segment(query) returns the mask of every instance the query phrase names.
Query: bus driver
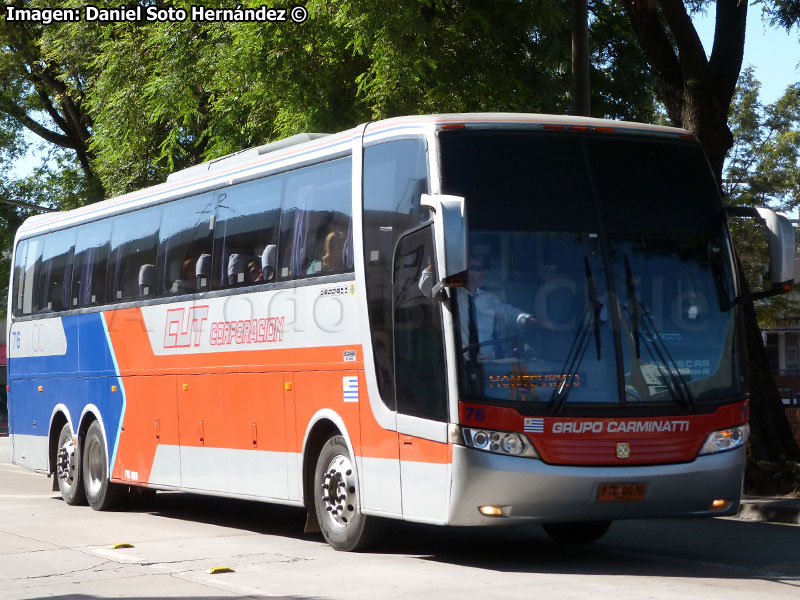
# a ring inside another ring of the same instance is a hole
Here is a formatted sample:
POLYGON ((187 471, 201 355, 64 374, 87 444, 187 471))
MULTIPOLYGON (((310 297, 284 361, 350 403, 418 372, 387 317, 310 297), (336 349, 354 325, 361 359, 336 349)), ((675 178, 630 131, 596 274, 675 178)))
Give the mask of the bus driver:
POLYGON ((484 267, 481 259, 477 257, 469 257, 467 275, 463 293, 456 293, 462 346, 466 352, 466 357, 474 362, 495 359, 497 345, 487 345, 487 342, 500 338, 509 328, 539 325, 532 315, 504 302, 495 294, 482 289, 484 278, 484 267))

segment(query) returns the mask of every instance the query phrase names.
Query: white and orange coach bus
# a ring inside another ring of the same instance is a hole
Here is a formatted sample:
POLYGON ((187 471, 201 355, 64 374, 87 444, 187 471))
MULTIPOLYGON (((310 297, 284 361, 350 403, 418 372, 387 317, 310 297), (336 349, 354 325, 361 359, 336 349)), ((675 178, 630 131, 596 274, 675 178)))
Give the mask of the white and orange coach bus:
MULTIPOLYGON (((342 550, 364 548, 382 517, 445 525, 503 525, 538 521, 556 540, 589 541, 601 537, 615 518, 733 515, 739 506, 748 429, 742 303, 725 213, 712 173, 698 141, 684 130, 591 119, 517 114, 464 114, 405 117, 370 123, 333 135, 303 134, 174 173, 163 184, 67 212, 27 219, 16 235, 7 327, 11 441, 15 463, 53 476, 66 502, 103 510, 134 489, 176 490, 306 506, 309 530, 319 526, 330 545, 342 550)), ((794 238, 787 218, 759 208, 771 231, 773 283, 782 287, 791 281, 794 238)))

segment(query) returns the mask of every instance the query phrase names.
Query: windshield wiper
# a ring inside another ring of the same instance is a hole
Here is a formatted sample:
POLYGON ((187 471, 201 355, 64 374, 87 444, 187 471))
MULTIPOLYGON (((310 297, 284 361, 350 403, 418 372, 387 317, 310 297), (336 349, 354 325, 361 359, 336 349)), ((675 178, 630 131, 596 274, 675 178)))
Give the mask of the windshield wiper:
POLYGON ((628 259, 625 255, 625 268, 628 303, 631 308, 632 315, 628 312, 628 308, 624 309, 630 323, 635 347, 635 358, 640 360, 640 325, 644 332, 644 336, 651 357, 656 359, 654 364, 671 395, 680 403, 694 409, 695 403, 687 383, 672 357, 666 344, 649 313, 639 300, 636 294, 634 282, 628 259))
POLYGON ((588 257, 584 257, 587 288, 587 292, 589 296, 589 307, 584 311, 580 325, 571 346, 561 372, 562 380, 560 386, 553 390, 549 402, 550 412, 558 412, 565 402, 572 388, 579 367, 583 360, 588 344, 590 333, 590 325, 593 329, 597 353, 597 361, 601 360, 601 339, 600 335, 601 323, 600 317, 603 306, 599 301, 593 276, 589 263, 588 257))

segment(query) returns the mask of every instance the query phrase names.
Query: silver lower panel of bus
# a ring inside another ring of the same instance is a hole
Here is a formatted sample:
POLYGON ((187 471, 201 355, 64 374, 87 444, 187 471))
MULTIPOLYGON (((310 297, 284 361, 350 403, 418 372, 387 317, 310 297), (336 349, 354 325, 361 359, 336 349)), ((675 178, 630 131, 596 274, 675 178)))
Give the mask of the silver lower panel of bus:
POLYGON ((709 456, 698 457, 694 462, 670 465, 618 467, 582 467, 549 465, 537 459, 502 456, 454 445, 453 450, 451 501, 448 523, 452 525, 504 525, 517 521, 556 522, 702 516, 729 516, 738 513, 743 480, 745 453, 744 448, 709 456), (647 485, 645 499, 636 501, 599 502, 597 498, 600 484, 643 483, 647 485), (479 512, 479 506, 502 506, 503 517, 486 517, 479 512), (731 504, 724 510, 711 510, 711 504, 714 499, 730 500, 731 504))

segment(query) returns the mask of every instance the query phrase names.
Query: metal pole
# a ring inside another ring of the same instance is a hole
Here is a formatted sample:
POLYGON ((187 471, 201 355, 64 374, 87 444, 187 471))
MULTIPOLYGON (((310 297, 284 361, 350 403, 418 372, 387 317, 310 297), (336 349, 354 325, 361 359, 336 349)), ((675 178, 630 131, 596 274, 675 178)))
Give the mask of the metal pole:
POLYGON ((572 0, 572 5, 570 25, 572 37, 572 91, 571 96, 572 114, 578 116, 590 116, 589 58, 588 39, 588 0, 572 0))

